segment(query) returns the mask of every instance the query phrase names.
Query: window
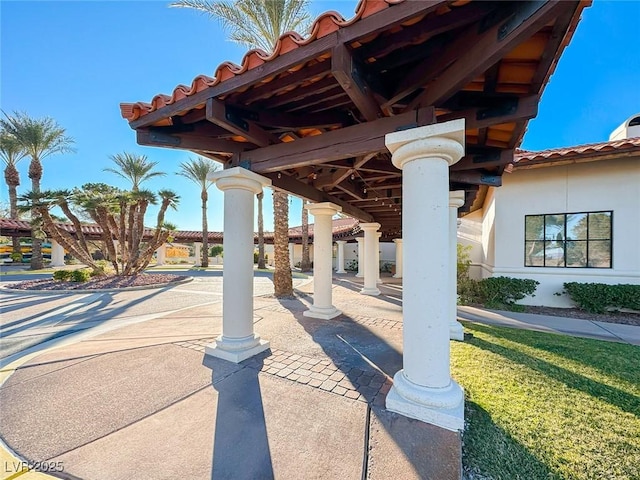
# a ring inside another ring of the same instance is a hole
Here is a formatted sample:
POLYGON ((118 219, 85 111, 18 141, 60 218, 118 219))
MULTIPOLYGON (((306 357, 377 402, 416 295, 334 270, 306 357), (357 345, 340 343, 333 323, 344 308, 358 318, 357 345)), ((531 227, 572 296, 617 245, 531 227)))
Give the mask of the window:
POLYGON ((531 267, 603 268, 612 268, 612 211, 607 211, 597 212, 536 215, 525 215, 525 266, 531 267))

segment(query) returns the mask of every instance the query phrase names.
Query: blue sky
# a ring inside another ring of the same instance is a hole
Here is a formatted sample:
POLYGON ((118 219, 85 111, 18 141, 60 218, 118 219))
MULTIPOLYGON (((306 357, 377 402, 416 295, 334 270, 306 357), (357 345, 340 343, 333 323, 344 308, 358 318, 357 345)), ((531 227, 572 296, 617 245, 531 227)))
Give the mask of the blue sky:
MULTIPOLYGON (((218 23, 192 10, 169 8, 166 1, 1 1, 0 5, 0 106, 5 111, 23 110, 33 117, 52 116, 76 141, 76 153, 49 157, 44 163, 43 188, 69 188, 93 181, 102 181, 125 188, 127 182, 101 170, 111 165, 110 155, 125 151, 143 154, 156 161, 167 176, 146 183, 149 189, 172 188, 182 196, 178 211, 169 213, 167 219, 183 230, 200 230, 200 201, 197 186, 174 174, 180 163, 194 155, 188 152, 137 146, 135 134, 120 116, 119 102, 149 101, 156 93, 170 93, 177 84, 189 84, 197 74, 212 75, 217 65, 227 59, 239 63, 245 49, 227 41, 218 23)), ((612 130, 630 116, 640 112, 640 55, 637 48, 637 32, 640 28, 640 2, 636 1, 597 1, 587 9, 544 94, 537 118, 530 123, 522 148, 535 150, 604 141, 612 130)), ((325 10, 338 10, 346 17, 352 17, 356 0, 314 1, 311 7, 315 16, 325 10)), ((214 187, 210 187, 209 230, 222 230, 222 194, 214 187)), ((19 192, 29 190, 28 159, 19 164, 22 183, 19 192)), ((300 224, 300 202, 291 200, 290 225, 300 224)), ((266 229, 272 229, 272 206, 267 193, 264 208, 266 229)), ((7 186, 2 182, 0 201, 7 202, 7 186)))

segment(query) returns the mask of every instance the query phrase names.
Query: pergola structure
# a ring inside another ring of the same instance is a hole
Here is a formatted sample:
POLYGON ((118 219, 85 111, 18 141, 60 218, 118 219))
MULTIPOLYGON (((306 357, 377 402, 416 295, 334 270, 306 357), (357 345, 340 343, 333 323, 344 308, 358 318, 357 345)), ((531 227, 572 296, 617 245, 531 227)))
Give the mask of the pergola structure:
MULTIPOLYGON (((237 297, 250 275, 245 257, 253 218, 253 195, 268 185, 310 200, 316 225, 331 225, 326 220, 339 211, 359 219, 364 235, 364 294, 376 295, 375 255, 378 238, 403 239, 404 273, 404 369, 397 374, 387 400, 388 409, 453 430, 462 429, 462 390, 449 376, 449 325, 455 293, 455 230, 451 227, 460 211, 470 211, 481 201, 487 186, 497 186, 525 132, 527 121, 536 115, 540 96, 589 1, 532 1, 360 0, 353 18, 346 20, 333 11, 317 17, 308 36, 284 33, 273 52, 249 51, 239 66, 226 62, 217 67, 214 77, 197 76, 189 86, 180 85, 169 95, 158 95, 149 103, 122 103, 121 113, 135 131, 140 145, 190 150, 222 162, 226 168, 214 178, 225 194, 225 238, 234 237, 231 253, 225 244, 225 263, 237 265, 225 280, 236 296, 223 299, 223 334, 207 352, 237 362, 269 347, 253 331, 250 308, 238 308, 238 301, 251 305, 251 292, 244 298, 237 297)), ((307 316, 330 318, 340 313, 331 303, 330 259, 315 253, 314 304, 307 316)), ((332 232, 317 230, 315 240, 324 252, 332 232)))

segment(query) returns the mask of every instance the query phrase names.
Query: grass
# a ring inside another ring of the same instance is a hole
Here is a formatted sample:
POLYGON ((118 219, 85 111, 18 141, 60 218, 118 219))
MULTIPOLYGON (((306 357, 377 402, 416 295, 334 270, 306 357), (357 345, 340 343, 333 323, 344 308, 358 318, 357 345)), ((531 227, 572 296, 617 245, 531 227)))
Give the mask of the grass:
POLYGON ((630 345, 513 329, 465 323, 466 332, 474 334, 467 341, 452 343, 452 374, 465 390, 467 426, 464 435, 463 459, 466 470, 495 480, 578 479, 640 479, 640 347, 630 345))

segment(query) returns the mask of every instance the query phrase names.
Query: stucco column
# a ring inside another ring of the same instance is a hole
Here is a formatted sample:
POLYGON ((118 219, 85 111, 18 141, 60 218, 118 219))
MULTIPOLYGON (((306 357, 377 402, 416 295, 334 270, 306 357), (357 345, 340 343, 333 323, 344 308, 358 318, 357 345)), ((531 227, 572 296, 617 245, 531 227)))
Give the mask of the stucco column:
POLYGON ((295 243, 289 243, 288 245, 289 251, 290 263, 290 267, 292 270, 295 266, 294 254, 295 250, 295 243))
POLYGON ((50 267, 60 267, 65 265, 64 260, 64 248, 55 240, 51 238, 51 260, 50 267))
POLYGON ((382 233, 380 232, 376 232, 375 240, 376 270, 376 274, 377 276, 376 283, 382 283, 380 275, 380 240, 382 233))
POLYGON ((360 223, 360 227, 364 232, 364 256, 363 260, 364 266, 364 286, 360 293, 362 294, 376 296, 380 294, 377 284, 379 274, 377 260, 378 242, 377 231, 380 227, 380 223, 360 223))
POLYGON ((309 204, 304 206, 314 217, 314 235, 313 240, 314 252, 313 283, 314 287, 313 304, 303 315, 308 317, 324 319, 330 319, 342 314, 332 304, 332 275, 333 271, 332 260, 332 217, 343 209, 339 206, 326 201, 321 203, 309 204))
POLYGON ((449 317, 450 339, 462 341, 464 338, 463 326, 457 320, 457 223, 458 219, 457 215, 458 209, 464 205, 465 201, 465 191, 454 191, 449 193, 449 240, 450 244, 449 257, 449 264, 450 272, 449 279, 450 297, 449 304, 450 310, 449 317))
POLYGON ((198 267, 202 266, 202 250, 201 252, 202 243, 200 242, 194 242, 195 256, 195 260, 194 265, 198 267))
POLYGON ((344 257, 345 259, 344 248, 347 242, 343 240, 338 240, 340 241, 336 241, 337 247, 337 263, 336 274, 343 274, 347 272, 344 269, 344 257))
POLYGON ((355 276, 360 278, 364 276, 364 237, 357 237, 356 239, 358 246, 358 270, 355 276))
POLYGON ((392 276, 395 278, 402 278, 403 268, 403 240, 400 238, 392 240, 396 245, 395 257, 396 261, 396 273, 392 276))
POLYGON ((403 206, 402 225, 405 261, 403 275, 403 369, 395 374, 393 386, 386 399, 386 409, 451 430, 462 430, 464 426, 464 398, 462 389, 450 376, 449 320, 451 296, 449 280, 450 270, 449 209, 448 202, 449 179, 448 168, 463 156, 465 137, 464 119, 387 134, 385 140, 387 148, 391 151, 393 164, 403 171, 403 206))
POLYGON ((224 235, 223 246, 225 257, 225 267, 223 271, 223 316, 222 333, 215 342, 205 347, 205 354, 238 363, 269 348, 269 343, 263 340, 254 332, 253 319, 253 299, 254 203, 255 195, 261 192, 263 187, 271 184, 270 180, 246 169, 235 167, 212 174, 208 177, 224 194, 224 235))
POLYGON ((156 263, 157 266, 161 266, 165 264, 166 260, 166 244, 162 244, 156 251, 157 252, 156 263))

